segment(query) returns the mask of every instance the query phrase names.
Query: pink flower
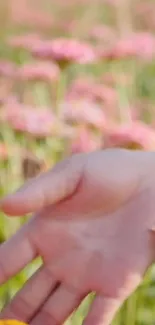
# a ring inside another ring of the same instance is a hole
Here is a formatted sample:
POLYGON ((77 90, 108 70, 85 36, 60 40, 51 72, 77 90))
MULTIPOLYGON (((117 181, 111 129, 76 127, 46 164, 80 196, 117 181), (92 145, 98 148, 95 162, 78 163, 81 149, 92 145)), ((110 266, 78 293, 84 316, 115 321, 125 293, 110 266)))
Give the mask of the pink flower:
POLYGON ((109 44, 113 43, 116 39, 116 36, 114 31, 111 27, 107 25, 101 24, 102 25, 98 25, 94 27, 93 27, 90 33, 90 35, 93 39, 97 41, 101 41, 109 44))
POLYGON ((30 51, 34 46, 38 46, 41 41, 41 45, 42 43, 41 39, 38 34, 29 33, 31 34, 27 34, 18 36, 14 36, 8 39, 8 43, 12 48, 25 50, 30 51))
POLYGON ((11 110, 15 107, 16 110, 19 105, 20 107, 20 103, 19 103, 17 98, 15 94, 10 94, 5 100, 5 105, 6 109, 10 109, 11 106, 12 108, 11 110))
POLYGON ((54 61, 58 63, 60 67, 63 67, 69 64, 73 63, 86 64, 94 62, 96 59, 96 55, 94 50, 89 44, 73 39, 58 38, 51 41, 47 41, 43 42, 38 46, 34 46, 32 53, 37 57, 41 58, 42 59, 48 59, 54 61))
POLYGON ((141 122, 134 122, 130 125, 123 125, 107 128, 104 135, 104 146, 105 148, 112 147, 122 147, 128 149, 135 149, 150 150, 155 149, 155 130, 147 125, 141 122))
POLYGON ((106 106, 111 106, 116 105, 117 99, 117 92, 111 87, 105 86, 107 85, 98 84, 98 86, 97 84, 95 88, 94 86, 94 97, 97 101, 102 102, 104 102, 106 106))
POLYGON ((96 83, 95 81, 86 79, 78 79, 80 80, 75 80, 71 86, 68 92, 68 98, 70 99, 79 98, 86 98, 92 101, 100 103, 104 103, 106 107, 116 105, 117 101, 117 92, 113 88, 101 83, 96 83))
POLYGON ((118 40, 114 46, 110 49, 106 51, 104 51, 99 55, 104 59, 120 59, 133 57, 142 59, 148 61, 146 60, 151 60, 154 58, 155 54, 155 38, 152 34, 145 32, 134 33, 129 37, 124 39, 118 40))
POLYGON ((58 66, 51 62, 52 63, 44 62, 38 62, 36 63, 28 63, 19 68, 18 73, 19 78, 26 81, 50 81, 55 80, 58 78, 59 74, 59 70, 58 66))
POLYGON ((79 100, 69 100, 63 103, 62 108, 62 113, 63 117, 67 122, 85 124, 98 128, 103 130, 105 123, 105 116, 102 110, 99 106, 88 100, 81 100, 77 99, 79 100))
POLYGON ((28 133, 35 137, 42 138, 46 137, 52 134, 53 128, 54 130, 56 120, 52 113, 49 109, 40 109, 26 106, 18 104, 12 107, 11 108, 9 104, 4 108, 3 116, 1 118, 9 124, 14 130, 28 133))
POLYGON ((13 22, 13 24, 17 24, 23 26, 28 26, 34 28, 32 27, 39 29, 45 29, 51 28, 52 24, 51 14, 39 9, 35 6, 35 9, 32 1, 30 2, 26 0, 20 0, 20 3, 19 1, 17 6, 16 1, 17 0, 10 0, 9 3, 10 14, 11 22, 13 22))
POLYGON ((15 72, 15 68, 14 64, 10 62, 5 60, 1 60, 0 63, 0 76, 4 77, 8 77, 10 78, 14 76, 15 72))
POLYGON ((87 129, 83 127, 79 127, 77 131, 77 133, 75 137, 71 143, 71 153, 73 154, 85 152, 90 152, 98 149, 98 144, 93 137, 91 133, 87 129))
POLYGON ((86 98, 90 100, 94 100, 94 96, 93 91, 94 93, 94 87, 95 83, 93 79, 88 78, 84 77, 86 78, 79 78, 74 80, 71 85, 69 89, 68 88, 67 98, 73 100, 75 100, 75 98, 82 98, 86 99, 86 98))

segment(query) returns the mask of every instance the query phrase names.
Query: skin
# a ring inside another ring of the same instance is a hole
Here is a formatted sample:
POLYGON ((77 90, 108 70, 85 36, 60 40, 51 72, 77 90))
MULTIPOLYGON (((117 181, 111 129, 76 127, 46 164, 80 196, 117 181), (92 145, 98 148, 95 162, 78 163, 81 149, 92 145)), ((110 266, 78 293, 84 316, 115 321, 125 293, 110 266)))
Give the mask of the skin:
POLYGON ((115 314, 122 304, 138 286, 141 282, 145 273, 154 260, 155 244, 154 228, 155 222, 155 158, 153 153, 115 149, 86 154, 76 155, 60 163, 53 169, 35 179, 30 181, 15 193, 8 196, 1 201, 1 209, 7 214, 13 216, 26 214, 32 212, 33 216, 21 230, 0 248, 0 285, 6 281, 39 255, 43 259, 43 264, 5 309, 1 313, 1 318, 15 318, 33 325, 55 325, 62 324, 77 307, 87 294, 93 291, 96 295, 83 325, 110 325, 115 314))

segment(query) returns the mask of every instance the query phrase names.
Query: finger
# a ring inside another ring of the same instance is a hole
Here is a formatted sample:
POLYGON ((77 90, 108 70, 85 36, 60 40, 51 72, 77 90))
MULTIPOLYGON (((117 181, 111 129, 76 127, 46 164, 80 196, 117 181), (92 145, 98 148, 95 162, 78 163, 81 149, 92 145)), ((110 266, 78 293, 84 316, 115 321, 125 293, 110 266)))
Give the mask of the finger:
POLYGON ((79 183, 82 172, 83 164, 83 160, 80 155, 78 155, 60 163, 54 168, 51 170, 28 182, 15 193, 8 196, 1 201, 0 205, 2 210, 9 215, 21 215, 37 211, 49 205, 56 203, 70 195, 75 191, 79 183))
POLYGON ((53 277, 51 273, 46 267, 42 266, 31 278, 23 288, 15 297, 11 302, 3 311, 0 318, 5 319, 16 319, 21 320, 25 322, 29 322, 36 313, 37 311, 47 298, 49 295, 55 288, 57 284, 57 280, 53 277))
POLYGON ((104 297, 100 295, 97 295, 92 305, 87 317, 86 318, 83 324, 84 325, 110 325, 112 321, 115 314, 119 308, 122 302, 118 299, 108 297, 104 297))
POLYGON ((65 285, 61 285, 48 300, 45 304, 41 310, 37 315, 32 321, 30 325, 55 324, 62 324, 79 305, 82 299, 81 294, 74 289, 71 288, 65 285))
POLYGON ((5 282, 10 278, 20 271, 30 262, 37 256, 37 252, 35 247, 29 237, 29 225, 27 224, 18 231, 16 235, 15 235, 9 240, 0 246, 0 284, 4 283, 5 282))

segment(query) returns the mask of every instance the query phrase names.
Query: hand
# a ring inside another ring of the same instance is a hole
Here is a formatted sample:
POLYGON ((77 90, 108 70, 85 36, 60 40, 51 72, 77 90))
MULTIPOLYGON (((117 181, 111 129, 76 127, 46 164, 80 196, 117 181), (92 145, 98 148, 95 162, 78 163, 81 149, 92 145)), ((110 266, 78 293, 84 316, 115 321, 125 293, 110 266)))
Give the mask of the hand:
POLYGON ((85 155, 77 155, 66 161, 57 165, 53 170, 30 182, 19 191, 5 199, 1 203, 2 209, 9 214, 22 214, 40 210, 16 235, 0 248, 0 284, 5 281, 20 270, 33 259, 38 256, 43 257, 43 265, 11 302, 2 313, 1 317, 14 318, 20 319, 33 325, 48 324, 61 324, 80 303, 87 294, 92 291, 96 291, 96 296, 84 324, 98 325, 102 324, 109 325, 115 313, 127 297, 134 291, 141 281, 145 272, 154 260, 154 232, 150 230, 154 227, 155 190, 154 153, 133 152, 122 150, 108 150, 85 155))

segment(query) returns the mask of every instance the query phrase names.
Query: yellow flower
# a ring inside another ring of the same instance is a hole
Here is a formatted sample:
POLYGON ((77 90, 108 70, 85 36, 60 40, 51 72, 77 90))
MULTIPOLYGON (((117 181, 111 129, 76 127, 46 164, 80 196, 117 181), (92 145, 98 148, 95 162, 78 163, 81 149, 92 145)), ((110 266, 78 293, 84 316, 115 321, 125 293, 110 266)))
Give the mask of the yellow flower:
POLYGON ((28 325, 20 321, 16 320, 0 320, 0 325, 28 325))

